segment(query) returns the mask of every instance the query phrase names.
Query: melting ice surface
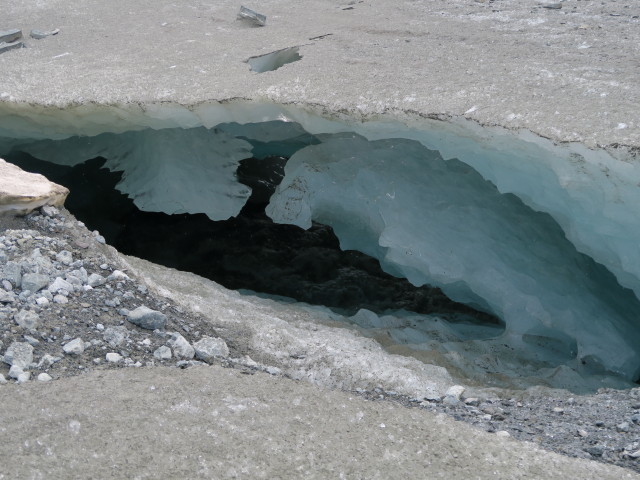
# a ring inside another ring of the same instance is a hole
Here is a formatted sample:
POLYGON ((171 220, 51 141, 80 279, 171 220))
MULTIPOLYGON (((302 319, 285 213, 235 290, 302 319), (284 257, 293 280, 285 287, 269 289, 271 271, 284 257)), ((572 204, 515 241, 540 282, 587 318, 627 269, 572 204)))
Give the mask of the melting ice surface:
POLYGON ((356 249, 378 258, 385 269, 418 285, 426 283, 439 286, 452 298, 497 315, 506 323, 506 331, 496 338, 487 328, 451 326, 444 321, 397 311, 378 316, 365 310, 346 321, 375 332, 385 331, 396 344, 446 355, 449 363, 474 375, 483 370, 557 380, 556 386, 575 383, 578 375, 614 373, 627 380, 637 380, 640 369, 640 301, 640 266, 637 182, 640 172, 637 166, 576 145, 563 149, 529 136, 443 124, 432 128, 412 128, 391 122, 348 123, 310 117, 305 113, 287 110, 300 123, 275 121, 283 112, 264 107, 256 124, 242 108, 230 115, 183 112, 128 119, 134 128, 155 127, 121 134, 101 133, 101 121, 81 127, 69 123, 64 132, 50 126, 41 129, 25 119, 31 134, 12 135, 7 127, 4 134, 20 140, 0 140, 0 155, 22 150, 40 159, 72 165, 100 155, 108 159, 109 169, 125 171, 119 189, 133 197, 141 209, 168 212, 204 212, 213 219, 225 219, 240 211, 251 191, 236 181, 234 172, 240 159, 278 154, 290 157, 284 178, 266 211, 275 221, 308 227, 312 220, 332 226, 345 249, 356 249), (195 127, 204 125, 209 128, 161 129, 168 126, 195 127))

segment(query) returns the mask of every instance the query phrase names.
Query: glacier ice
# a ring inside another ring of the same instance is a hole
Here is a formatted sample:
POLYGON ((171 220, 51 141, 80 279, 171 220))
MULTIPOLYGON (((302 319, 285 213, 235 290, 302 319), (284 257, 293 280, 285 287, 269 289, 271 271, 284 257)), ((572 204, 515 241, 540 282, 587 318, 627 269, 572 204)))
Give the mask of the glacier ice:
POLYGON ((387 271, 419 283, 427 281, 444 286, 450 296, 504 317, 508 331, 496 340, 512 348, 527 350, 543 344, 558 351, 576 369, 614 371, 635 381, 638 374, 640 267, 638 205, 640 201, 640 166, 623 150, 591 149, 579 144, 558 144, 525 131, 514 132, 498 127, 484 127, 463 119, 438 120, 396 112, 369 119, 294 105, 239 100, 189 106, 162 104, 104 106, 84 105, 63 109, 0 103, 0 154, 29 145, 34 155, 41 140, 39 158, 51 160, 51 152, 61 151, 58 161, 68 163, 83 144, 110 134, 119 143, 123 131, 129 147, 136 143, 133 135, 167 137, 165 147, 134 148, 121 160, 119 147, 109 146, 98 154, 110 159, 109 166, 126 170, 133 180, 122 189, 136 198, 136 203, 163 209, 205 212, 213 218, 224 218, 240 210, 250 191, 235 182, 234 173, 238 160, 250 156, 264 158, 272 154, 291 155, 282 187, 272 201, 271 214, 280 220, 306 226, 311 219, 334 226, 345 248, 355 248, 379 258, 387 271), (206 142, 182 140, 179 131, 201 130, 206 142), (160 200, 166 193, 151 182, 170 179, 174 190, 167 193, 168 202, 160 200), (166 152, 182 150, 181 144, 195 154, 168 160, 166 152), (213 146, 218 138, 230 141, 225 148, 213 146), (140 160, 145 167, 136 171, 134 159, 140 160), (216 154, 203 153, 209 144, 216 154), (421 181, 432 188, 418 188, 421 181), (63 143, 44 143, 49 138, 63 143), (438 191, 446 200, 438 201, 438 191))
POLYGON ((637 377, 640 363, 636 348, 640 339, 637 322, 640 303, 631 291, 621 287, 609 271, 575 249, 556 222, 547 214, 533 211, 514 195, 502 194, 470 166, 455 159, 444 161, 440 155, 411 140, 397 139, 370 141, 354 133, 325 138, 323 143, 299 150, 287 163, 284 178, 266 211, 274 221, 308 228, 315 221, 332 226, 344 249, 356 249, 378 258, 386 272, 405 277, 416 285, 431 284, 439 287, 453 299, 496 314, 506 322, 506 329, 501 340, 514 348, 529 348, 522 338, 545 338, 566 345, 567 354, 576 359, 575 368, 614 372, 629 378, 637 377))
POLYGON ((190 129, 143 130, 118 134, 107 133, 89 137, 73 137, 62 140, 42 140, 34 142, 12 142, 11 149, 28 153, 36 158, 67 166, 72 166, 99 156, 107 159, 105 167, 113 171, 123 171, 123 177, 117 188, 131 197, 138 208, 145 211, 172 213, 204 213, 214 220, 221 220, 237 215, 250 196, 251 189, 237 182, 235 174, 239 161, 251 157, 251 146, 248 142, 233 137, 221 131, 201 127, 190 129))

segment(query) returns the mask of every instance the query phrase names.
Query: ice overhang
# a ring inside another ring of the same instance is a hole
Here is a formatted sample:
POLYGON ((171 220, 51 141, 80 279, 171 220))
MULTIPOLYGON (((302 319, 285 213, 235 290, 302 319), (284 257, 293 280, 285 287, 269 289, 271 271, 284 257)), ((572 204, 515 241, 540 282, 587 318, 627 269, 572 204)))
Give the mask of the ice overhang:
POLYGON ((150 210, 204 212, 212 218, 226 218, 241 209, 248 195, 246 188, 233 183, 236 163, 255 149, 286 145, 302 135, 314 135, 320 143, 298 150, 288 165, 283 187, 272 200, 271 215, 279 221, 302 224, 318 218, 333 226, 344 244, 377 256, 387 269, 416 283, 432 281, 455 298, 503 315, 514 346, 526 336, 553 338, 570 350, 576 341, 576 359, 596 370, 610 371, 635 381, 639 372, 640 308, 640 224, 636 210, 640 200, 640 171, 632 149, 595 150, 576 143, 558 144, 528 132, 483 126, 462 118, 436 119, 403 113, 364 118, 293 105, 237 100, 224 103, 205 103, 189 107, 170 103, 114 106, 81 105, 65 109, 9 104, 0 105, 0 155, 17 148, 58 163, 71 164, 104 155, 113 170, 124 170, 123 191, 140 200, 139 206, 150 210), (423 217, 420 210, 439 201, 421 196, 430 180, 441 201, 433 217, 423 217), (514 250, 500 250, 501 233, 514 238, 514 250), (428 236, 448 222, 442 238, 428 236), (481 196, 466 198, 456 209, 449 207, 471 192, 481 196), (492 271, 493 260, 503 266, 492 271), (109 139, 118 133, 117 146, 109 139), (414 228, 426 220, 433 223, 414 228), (455 197, 445 197, 457 188, 455 197), (175 154, 184 146, 185 155, 175 154))

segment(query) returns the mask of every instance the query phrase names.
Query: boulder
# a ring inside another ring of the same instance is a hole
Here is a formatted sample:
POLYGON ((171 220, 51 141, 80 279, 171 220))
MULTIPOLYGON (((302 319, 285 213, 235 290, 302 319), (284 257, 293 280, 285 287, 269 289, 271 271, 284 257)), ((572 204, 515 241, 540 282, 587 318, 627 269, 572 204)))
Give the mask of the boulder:
POLYGON ((42 175, 29 173, 24 171, 18 167, 0 159, 0 214, 25 215, 44 205, 62 206, 69 192, 66 188, 51 182, 42 175))

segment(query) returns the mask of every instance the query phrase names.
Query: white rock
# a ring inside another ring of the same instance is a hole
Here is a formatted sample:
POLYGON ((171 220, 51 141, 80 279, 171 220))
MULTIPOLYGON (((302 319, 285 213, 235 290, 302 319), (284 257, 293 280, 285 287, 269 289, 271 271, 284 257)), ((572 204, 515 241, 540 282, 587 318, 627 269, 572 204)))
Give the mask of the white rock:
POLYGON ((128 275, 127 275, 123 272, 119 270, 114 270, 107 278, 108 281, 117 281, 128 280, 130 279, 128 275))
POLYGON ((33 346, 26 342, 13 342, 7 349, 4 355, 4 362, 10 365, 22 368, 26 368, 33 362, 33 346))
POLYGON ((110 327, 106 328, 103 334, 103 339, 113 347, 118 347, 122 345, 126 340, 128 336, 128 331, 125 327, 121 326, 117 326, 115 327, 110 327))
POLYGON ((65 304, 69 302, 68 298, 65 296, 61 294, 58 294, 53 297, 53 299, 54 303, 61 304, 65 304))
POLYGON ((23 372, 24 374, 24 369, 21 367, 16 365, 12 365, 7 375, 11 378, 17 379, 23 372))
POLYGON ((2 181, 0 185, 0 213, 9 213, 15 215, 23 215, 29 213, 35 209, 48 204, 62 206, 69 192, 66 188, 51 182, 41 175, 28 173, 16 166, 0 159, 0 177, 2 181))
POLYGON ((30 380, 31 374, 30 372, 24 372, 17 376, 17 383, 20 384, 28 382, 30 380))
POLYGON ((44 366, 50 366, 57 362, 61 360, 61 357, 55 357, 51 355, 47 354, 45 354, 41 359, 39 363, 38 362, 38 367, 40 368, 44 366))
POLYGON ((166 346, 163 345, 156 349, 153 354, 154 358, 158 359, 159 360, 168 360, 172 358, 172 353, 170 348, 166 346))
POLYGON ((44 373, 40 373, 37 377, 37 380, 41 382, 48 382, 52 380, 52 378, 49 374, 42 372, 44 373))
POLYGON ((168 343, 172 347, 174 355, 178 358, 190 360, 195 357, 195 350, 189 343, 181 334, 175 332, 171 334, 171 338, 168 343))
POLYGON ((57 277, 51 285, 50 284, 47 290, 53 294, 66 292, 67 293, 74 291, 73 285, 60 277, 57 277))
POLYGON ((63 346, 63 351, 67 354, 79 355, 83 353, 85 349, 85 345, 84 341, 80 338, 75 338, 77 339, 72 340, 63 346))
POLYGON ((4 384, 8 383, 4 375, 2 374, 0 374, 0 384, 4 384))
POLYGON ((195 351, 195 355, 197 359, 210 363, 217 357, 227 357, 229 354, 229 349, 224 339, 205 336, 193 345, 195 351))
POLYGON ((14 315, 14 319, 17 324, 21 327, 27 330, 34 330, 38 327, 39 317, 35 312, 27 310, 22 310, 14 315))
POLYGON ((108 352, 105 357, 107 362, 112 363, 116 363, 120 362, 123 358, 119 353, 113 352, 108 352))
POLYGON ((56 254, 56 260, 61 263, 65 265, 69 265, 74 262, 73 261, 72 253, 66 250, 63 250, 56 254))
POLYGON ((511 436, 509 432, 502 430, 496 432, 496 436, 504 438, 510 437, 511 436))
POLYGON ((96 287, 102 285, 106 282, 105 278, 98 274, 94 273, 93 273, 88 276, 88 281, 87 279, 88 286, 92 287, 96 287))
POLYGON ((460 385, 455 385, 451 387, 445 392, 445 397, 451 397, 455 399, 456 400, 460 400, 461 395, 464 393, 465 389, 466 388, 460 385))
POLYGON ((40 297, 36 299, 36 304, 42 306, 48 305, 50 303, 48 299, 44 297, 40 297))

